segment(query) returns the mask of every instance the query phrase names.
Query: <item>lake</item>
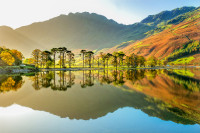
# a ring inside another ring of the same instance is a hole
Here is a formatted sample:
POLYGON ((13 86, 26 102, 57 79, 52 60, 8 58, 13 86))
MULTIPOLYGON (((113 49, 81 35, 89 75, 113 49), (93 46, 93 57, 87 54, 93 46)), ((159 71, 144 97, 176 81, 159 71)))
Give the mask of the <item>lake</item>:
POLYGON ((200 133, 200 69, 194 68, 192 69, 148 70, 109 70, 77 71, 51 71, 35 73, 21 74, 16 74, 0 75, 0 132, 3 133, 86 133, 161 133, 200 133))

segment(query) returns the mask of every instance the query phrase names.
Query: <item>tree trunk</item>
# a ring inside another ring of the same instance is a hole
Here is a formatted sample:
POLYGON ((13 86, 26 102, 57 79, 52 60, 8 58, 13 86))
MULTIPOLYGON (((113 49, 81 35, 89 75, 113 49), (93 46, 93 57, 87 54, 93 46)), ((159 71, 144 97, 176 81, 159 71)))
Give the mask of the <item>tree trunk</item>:
POLYGON ((54 55, 54 70, 55 68, 55 63, 56 65, 55 56, 55 52, 54 55))
POLYGON ((65 66, 65 53, 63 51, 63 57, 62 60, 63 58, 62 65, 63 69, 65 66))
POLYGON ((84 52, 83 54, 83 69, 84 67, 84 52))
POLYGON ((61 68, 62 59, 61 56, 61 51, 60 53, 60 70, 61 68))

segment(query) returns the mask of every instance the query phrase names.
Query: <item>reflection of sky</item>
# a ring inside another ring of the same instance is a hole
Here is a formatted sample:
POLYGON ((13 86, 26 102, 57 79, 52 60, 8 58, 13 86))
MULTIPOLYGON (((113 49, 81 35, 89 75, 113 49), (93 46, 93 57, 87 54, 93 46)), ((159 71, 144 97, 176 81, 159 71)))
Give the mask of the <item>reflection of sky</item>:
POLYGON ((0 108, 0 132, 3 133, 32 133, 67 133, 65 132, 74 133, 120 133, 161 133, 199 133, 200 129, 200 125, 187 125, 177 124, 170 121, 162 121, 161 119, 154 117, 150 117, 141 111, 131 108, 127 108, 119 109, 113 113, 110 113, 103 117, 93 120, 86 121, 82 120, 71 120, 67 118, 61 118, 42 111, 35 111, 29 108, 17 105, 13 105, 6 108, 0 108))

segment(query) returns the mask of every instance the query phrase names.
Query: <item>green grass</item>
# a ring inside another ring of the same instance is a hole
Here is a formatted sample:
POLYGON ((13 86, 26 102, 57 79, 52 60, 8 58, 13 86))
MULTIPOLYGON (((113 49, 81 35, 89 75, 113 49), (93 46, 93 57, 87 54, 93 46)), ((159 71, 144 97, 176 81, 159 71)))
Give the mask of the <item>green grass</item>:
POLYGON ((26 66, 22 68, 26 69, 35 69, 35 67, 33 66, 26 66))
MULTIPOLYGON (((180 58, 187 56, 192 56, 190 55, 196 53, 200 51, 200 41, 196 40, 191 41, 193 40, 189 41, 188 43, 184 44, 183 43, 183 48, 178 49, 176 50, 168 56, 165 58, 168 59, 170 61, 174 61, 178 59, 182 59, 180 58)), ((187 63, 189 63, 190 60, 191 62, 192 58, 189 59, 191 60, 187 59, 184 61, 187 63)))
POLYGON ((148 44, 142 45, 143 42, 140 42, 136 44, 133 46, 133 49, 135 49, 143 47, 150 46, 152 44, 148 44))
POLYGON ((140 48, 150 46, 152 44, 145 44, 143 45, 139 45, 134 48, 140 48))
POLYGON ((17 69, 35 69, 35 67, 33 66, 0 66, 0 69, 8 70, 17 69))
POLYGON ((181 27, 179 28, 182 29, 189 27, 188 26, 190 25, 185 25, 181 27))
POLYGON ((181 65, 190 64, 191 61, 195 59, 193 56, 189 56, 191 57, 188 57, 177 59, 175 61, 169 62, 172 63, 175 65, 181 65))
POLYGON ((156 28, 145 33, 147 36, 148 37, 152 35, 155 35, 159 33, 172 27, 172 25, 170 24, 166 25, 158 25, 157 28, 156 28))

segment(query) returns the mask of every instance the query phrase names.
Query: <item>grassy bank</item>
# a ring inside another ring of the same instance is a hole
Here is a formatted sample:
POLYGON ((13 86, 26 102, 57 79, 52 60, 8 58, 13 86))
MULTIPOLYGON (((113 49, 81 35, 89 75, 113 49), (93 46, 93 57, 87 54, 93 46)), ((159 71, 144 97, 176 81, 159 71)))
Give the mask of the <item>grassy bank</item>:
POLYGON ((38 71, 39 70, 34 67, 35 66, 30 66, 28 65, 26 66, 0 66, 0 73, 25 73, 38 71))
POLYGON ((119 67, 116 69, 115 67, 111 67, 111 66, 107 68, 108 67, 103 68, 105 67, 90 67, 92 68, 84 67, 86 68, 80 67, 64 68, 40 68, 38 69, 33 66, 28 66, 29 65, 25 66, 1 66, 0 68, 0 72, 1 74, 8 73, 27 73, 41 71, 79 71, 86 70, 84 71, 91 70, 129 70, 146 69, 174 69, 191 68, 199 68, 196 66, 164 66, 148 67, 141 67, 133 68, 123 67, 119 67))

